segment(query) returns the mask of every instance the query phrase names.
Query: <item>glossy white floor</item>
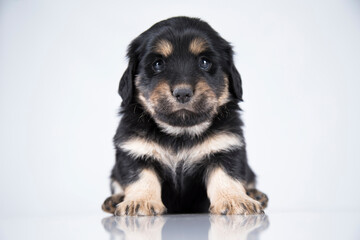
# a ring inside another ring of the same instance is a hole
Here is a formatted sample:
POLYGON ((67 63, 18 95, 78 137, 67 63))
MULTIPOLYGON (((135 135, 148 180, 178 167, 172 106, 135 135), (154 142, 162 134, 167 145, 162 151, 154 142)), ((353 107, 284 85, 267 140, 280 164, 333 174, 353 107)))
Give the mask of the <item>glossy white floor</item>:
POLYGON ((33 218, 0 218, 0 239, 4 240, 11 239, 104 239, 139 239, 144 240, 151 239, 155 240, 166 239, 213 239, 229 240, 238 239, 302 239, 360 239, 360 229, 359 212, 269 212, 265 215, 243 216, 214 216, 206 214, 186 215, 169 215, 153 217, 115 217, 103 215, 95 216, 77 216, 33 218))

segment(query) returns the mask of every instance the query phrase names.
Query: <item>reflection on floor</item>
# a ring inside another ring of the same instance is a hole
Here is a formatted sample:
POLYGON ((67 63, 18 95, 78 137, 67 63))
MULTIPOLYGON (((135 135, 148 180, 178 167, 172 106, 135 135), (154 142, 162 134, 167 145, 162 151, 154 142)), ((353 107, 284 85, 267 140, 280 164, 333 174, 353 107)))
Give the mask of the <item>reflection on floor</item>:
POLYGON ((285 239, 300 240, 316 240, 320 239, 333 240, 360 240, 360 210, 343 211, 330 210, 326 211, 267 211, 265 215, 243 216, 239 215, 229 216, 215 216, 207 214, 169 215, 150 217, 110 217, 98 210, 98 214, 65 215, 61 216, 11 216, 5 217, 0 214, 0 240, 47 240, 110 239, 119 239, 126 240, 135 239, 147 240, 151 239, 172 240, 184 239, 188 240, 215 239, 226 240, 243 239, 252 240, 258 239, 265 240, 281 240, 285 239))
POLYGON ((168 215, 152 217, 133 217, 129 216, 123 217, 108 217, 103 219, 102 223, 105 229, 110 235, 110 239, 125 239, 146 240, 150 239, 154 240, 169 239, 198 239, 225 240, 233 240, 238 239, 247 240, 259 239, 260 233, 267 229, 269 225, 269 221, 267 215, 254 215, 244 216, 240 215, 226 216, 220 216, 204 214, 205 215, 168 215), (179 226, 184 230, 179 232, 179 226))

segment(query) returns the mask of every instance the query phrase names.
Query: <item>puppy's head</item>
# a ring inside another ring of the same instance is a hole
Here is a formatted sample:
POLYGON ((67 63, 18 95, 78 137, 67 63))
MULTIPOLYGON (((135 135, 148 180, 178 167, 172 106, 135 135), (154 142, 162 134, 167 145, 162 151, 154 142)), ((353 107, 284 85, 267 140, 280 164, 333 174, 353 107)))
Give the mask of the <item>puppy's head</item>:
POLYGON ((139 102, 161 127, 179 127, 184 128, 208 125, 216 114, 219 107, 230 101, 237 101, 242 100, 241 78, 233 63, 233 52, 229 43, 222 38, 206 23, 198 19, 183 17, 176 17, 157 23, 134 40, 130 45, 128 50, 129 66, 120 80, 119 93, 123 99, 122 108, 133 102, 139 102))

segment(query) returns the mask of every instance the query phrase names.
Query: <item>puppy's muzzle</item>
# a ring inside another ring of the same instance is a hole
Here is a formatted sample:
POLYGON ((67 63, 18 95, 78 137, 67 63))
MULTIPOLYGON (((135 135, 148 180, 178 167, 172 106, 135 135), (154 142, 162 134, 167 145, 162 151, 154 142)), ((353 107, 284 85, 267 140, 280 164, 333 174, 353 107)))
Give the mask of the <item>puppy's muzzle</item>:
POLYGON ((190 88, 179 87, 174 89, 172 94, 176 99, 179 102, 184 104, 185 103, 189 102, 194 94, 192 89, 190 88))

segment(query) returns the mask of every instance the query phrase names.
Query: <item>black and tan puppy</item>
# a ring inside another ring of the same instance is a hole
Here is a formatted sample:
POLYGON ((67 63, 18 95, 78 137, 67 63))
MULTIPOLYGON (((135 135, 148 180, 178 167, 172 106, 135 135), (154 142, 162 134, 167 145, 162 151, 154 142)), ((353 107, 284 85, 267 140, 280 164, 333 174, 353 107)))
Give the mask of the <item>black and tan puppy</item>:
POLYGON ((262 213, 267 203, 267 196, 255 189, 255 175, 248 165, 238 102, 242 100, 241 78, 233 62, 233 52, 229 43, 222 38, 206 23, 196 18, 176 17, 159 22, 143 33, 130 44, 128 51, 129 65, 121 79, 118 92, 122 98, 121 113, 122 117, 114 139, 116 151, 116 162, 111 175, 112 196, 105 200, 102 210, 119 215, 155 215, 165 213, 196 213, 209 211, 214 214, 251 214, 262 213))

